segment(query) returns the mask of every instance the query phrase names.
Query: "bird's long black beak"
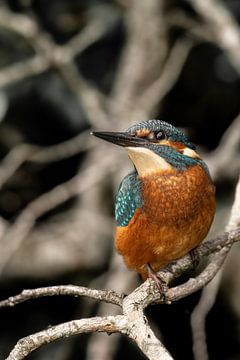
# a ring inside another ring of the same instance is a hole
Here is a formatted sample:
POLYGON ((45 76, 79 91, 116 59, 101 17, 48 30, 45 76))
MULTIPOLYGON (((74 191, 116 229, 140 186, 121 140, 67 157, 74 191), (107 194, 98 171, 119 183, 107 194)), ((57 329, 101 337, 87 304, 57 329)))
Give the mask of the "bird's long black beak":
POLYGON ((115 132, 97 131, 92 131, 91 134, 102 139, 115 144, 118 145, 125 147, 137 147, 144 146, 145 143, 146 145, 146 139, 145 139, 128 134, 130 133, 124 132, 115 132))

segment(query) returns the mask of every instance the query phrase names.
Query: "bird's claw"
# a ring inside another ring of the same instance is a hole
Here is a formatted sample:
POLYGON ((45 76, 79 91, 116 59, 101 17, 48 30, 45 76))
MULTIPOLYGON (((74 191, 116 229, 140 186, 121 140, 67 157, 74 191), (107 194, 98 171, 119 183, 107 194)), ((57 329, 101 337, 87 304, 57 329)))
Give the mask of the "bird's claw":
POLYGON ((192 249, 189 253, 189 254, 191 258, 193 268, 195 268, 199 265, 200 259, 199 255, 196 250, 197 249, 192 249))
POLYGON ((164 279, 162 279, 162 277, 155 272, 153 270, 150 265, 151 264, 146 264, 146 268, 148 273, 148 277, 153 280, 155 284, 159 291, 160 295, 160 299, 165 302, 167 299, 166 297, 166 293, 168 289, 168 287, 164 279))

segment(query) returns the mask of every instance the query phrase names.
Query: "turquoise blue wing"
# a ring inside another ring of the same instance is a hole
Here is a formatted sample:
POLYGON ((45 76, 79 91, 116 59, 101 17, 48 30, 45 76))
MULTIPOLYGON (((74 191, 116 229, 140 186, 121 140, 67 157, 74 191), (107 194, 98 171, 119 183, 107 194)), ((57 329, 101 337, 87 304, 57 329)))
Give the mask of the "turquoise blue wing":
POLYGON ((116 196, 115 205, 115 216, 117 225, 122 227, 127 226, 137 208, 142 208, 143 204, 141 194, 141 190, 140 181, 138 180, 136 170, 127 175, 123 180, 120 185, 118 192, 116 196))

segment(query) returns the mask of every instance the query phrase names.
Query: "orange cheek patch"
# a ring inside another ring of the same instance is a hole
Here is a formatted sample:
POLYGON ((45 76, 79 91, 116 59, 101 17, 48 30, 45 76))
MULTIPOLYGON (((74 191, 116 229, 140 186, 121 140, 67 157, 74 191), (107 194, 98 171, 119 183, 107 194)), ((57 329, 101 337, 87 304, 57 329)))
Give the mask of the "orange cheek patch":
POLYGON ((162 140, 157 144, 162 145, 164 145, 172 147, 176 149, 177 151, 182 152, 186 146, 180 142, 174 142, 170 140, 162 140))
POLYGON ((180 153, 187 156, 194 158, 199 159, 201 158, 199 154, 196 151, 189 148, 182 143, 180 142, 175 142, 168 140, 162 140, 157 144, 162 145, 169 146, 175 149, 180 153))
POLYGON ((139 137, 146 137, 152 132, 146 129, 141 129, 136 131, 136 136, 139 137))

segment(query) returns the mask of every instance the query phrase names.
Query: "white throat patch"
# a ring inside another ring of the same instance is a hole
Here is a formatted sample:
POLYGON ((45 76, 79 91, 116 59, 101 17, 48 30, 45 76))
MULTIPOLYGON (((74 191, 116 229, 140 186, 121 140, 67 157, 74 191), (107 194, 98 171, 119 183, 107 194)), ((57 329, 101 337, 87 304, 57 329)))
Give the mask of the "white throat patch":
POLYGON ((135 166, 139 175, 141 176, 154 172, 161 170, 169 170, 174 168, 165 160, 160 156, 156 154, 152 151, 146 148, 140 147, 127 147, 128 154, 135 166))

